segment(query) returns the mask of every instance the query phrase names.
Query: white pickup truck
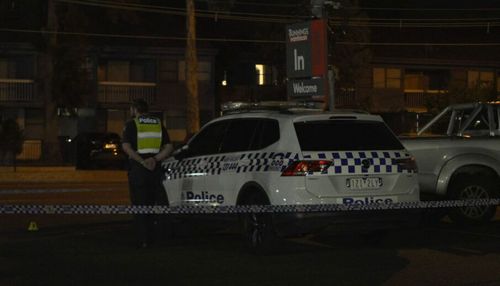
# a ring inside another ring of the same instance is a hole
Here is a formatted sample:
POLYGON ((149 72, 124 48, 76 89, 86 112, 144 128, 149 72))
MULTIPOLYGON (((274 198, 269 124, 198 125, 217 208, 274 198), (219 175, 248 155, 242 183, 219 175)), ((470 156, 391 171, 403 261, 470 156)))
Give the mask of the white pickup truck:
MULTIPOLYGON (((500 112, 500 102, 457 104, 446 108, 419 131, 417 137, 401 138, 404 145, 416 158, 419 171, 419 181, 422 197, 449 199, 484 199, 500 197, 500 128, 499 124, 500 112)), ((497 206, 477 206, 450 209, 448 214, 452 220, 458 223, 477 223, 489 221, 495 214, 497 206)))

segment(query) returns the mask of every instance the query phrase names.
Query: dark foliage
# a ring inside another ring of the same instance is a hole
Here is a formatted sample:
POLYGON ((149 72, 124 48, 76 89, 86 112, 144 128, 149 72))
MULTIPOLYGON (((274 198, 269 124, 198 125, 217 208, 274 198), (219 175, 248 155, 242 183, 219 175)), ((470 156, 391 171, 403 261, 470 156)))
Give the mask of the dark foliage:
POLYGON ((7 119, 2 121, 0 127, 0 163, 10 163, 14 157, 22 152, 23 138, 23 132, 20 128, 17 122, 13 119, 7 119))

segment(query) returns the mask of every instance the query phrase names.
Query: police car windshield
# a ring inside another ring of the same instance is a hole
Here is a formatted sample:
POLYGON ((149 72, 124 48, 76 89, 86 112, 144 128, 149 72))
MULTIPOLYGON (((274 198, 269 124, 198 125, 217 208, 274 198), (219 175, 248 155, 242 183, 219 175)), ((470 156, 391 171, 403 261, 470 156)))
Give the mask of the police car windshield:
POLYGON ((311 121, 294 123, 295 128, 302 151, 346 151, 369 150, 400 150, 404 148, 399 141, 383 122, 354 120, 325 120, 321 121, 311 121))

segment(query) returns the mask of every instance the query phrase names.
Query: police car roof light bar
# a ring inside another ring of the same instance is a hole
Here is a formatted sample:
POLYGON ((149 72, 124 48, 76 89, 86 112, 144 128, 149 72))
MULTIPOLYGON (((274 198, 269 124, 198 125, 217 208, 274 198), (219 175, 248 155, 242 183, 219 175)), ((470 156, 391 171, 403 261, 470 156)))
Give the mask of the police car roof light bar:
POLYGON ((316 102, 300 102, 278 101, 264 101, 260 102, 229 102, 221 104, 221 110, 223 115, 230 114, 247 112, 258 111, 277 111, 282 112, 305 111, 322 111, 320 103, 316 102))

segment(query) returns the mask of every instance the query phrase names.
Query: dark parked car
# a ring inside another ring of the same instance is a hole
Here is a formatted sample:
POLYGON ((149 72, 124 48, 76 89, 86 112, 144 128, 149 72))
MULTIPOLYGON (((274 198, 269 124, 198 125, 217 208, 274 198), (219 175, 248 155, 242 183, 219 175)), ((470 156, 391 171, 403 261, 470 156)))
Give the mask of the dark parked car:
POLYGON ((119 135, 115 133, 89 132, 78 134, 72 141, 76 155, 75 160, 76 169, 110 168, 124 169, 126 165, 126 155, 123 151, 121 145, 121 139, 119 135))

